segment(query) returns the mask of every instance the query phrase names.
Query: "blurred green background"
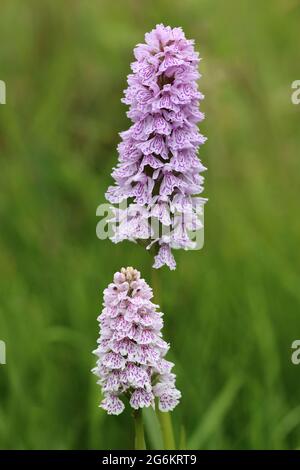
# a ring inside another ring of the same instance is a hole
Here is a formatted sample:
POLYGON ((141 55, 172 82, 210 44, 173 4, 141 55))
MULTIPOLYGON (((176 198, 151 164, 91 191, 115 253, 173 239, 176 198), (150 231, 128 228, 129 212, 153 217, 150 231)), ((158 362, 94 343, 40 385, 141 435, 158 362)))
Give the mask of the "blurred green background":
MULTIPOLYGON (((202 251, 176 253, 177 271, 160 270, 162 310, 166 313, 164 335, 173 344, 168 358, 175 361, 182 401, 173 414, 177 435, 185 430, 188 447, 200 449, 290 449, 300 447, 300 366, 291 365, 291 342, 300 337, 299 302, 300 298, 299 253, 300 106, 291 104, 291 82, 300 78, 299 53, 300 4, 295 0, 253 1, 191 0, 153 1, 64 0, 2 0, 0 20, 0 78, 7 84, 7 105, 0 105, 0 280, 0 339, 7 341, 7 364, 0 366, 0 447, 24 449, 132 448, 133 429, 129 411, 118 417, 109 417, 97 407, 101 393, 90 371, 95 360, 92 354, 98 334, 97 316, 101 306, 103 290, 122 265, 134 265, 150 283, 152 262, 147 252, 131 243, 114 244, 96 239, 96 208, 104 199, 104 191, 112 181, 110 173, 117 160, 118 132, 129 127, 125 106, 120 103, 135 45, 159 22, 183 28, 188 38, 193 38, 202 57, 200 89, 206 96, 202 108, 207 117, 200 130, 209 138, 200 155, 207 168, 205 194, 209 199, 205 213, 205 244, 202 251)), ((146 414, 148 446, 154 448, 160 445, 152 415, 146 414)))

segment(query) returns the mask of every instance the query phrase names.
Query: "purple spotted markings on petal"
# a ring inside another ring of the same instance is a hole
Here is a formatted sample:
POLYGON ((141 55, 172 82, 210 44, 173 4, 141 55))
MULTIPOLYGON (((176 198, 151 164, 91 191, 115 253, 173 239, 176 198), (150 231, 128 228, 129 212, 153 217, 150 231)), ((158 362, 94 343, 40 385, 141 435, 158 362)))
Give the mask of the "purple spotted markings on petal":
POLYGON ((115 395, 111 393, 107 393, 105 398, 102 402, 100 406, 109 414, 114 415, 118 415, 123 412, 123 411, 125 407, 123 402, 115 395))
POLYGON ((137 409, 151 406, 155 408, 155 399, 161 411, 171 411, 179 402, 181 395, 176 388, 175 382, 176 376, 171 372, 174 364, 164 358, 170 347, 163 339, 161 332, 163 326, 162 313, 157 310, 159 306, 154 304, 151 300, 153 296, 152 290, 136 270, 132 268, 124 268, 119 272, 115 273, 113 281, 104 292, 104 308, 98 318, 100 326, 100 336, 98 340, 98 346, 94 353, 97 357, 96 367, 92 371, 98 378, 104 397, 100 405, 109 414, 119 415, 125 408, 123 400, 126 395, 132 408, 137 409))
POLYGON ((203 191, 203 180, 198 174, 206 170, 197 156, 198 149, 207 139, 198 131, 198 123, 204 119, 204 115, 198 108, 204 96, 198 89, 197 81, 200 77, 198 70, 200 58, 194 47, 194 41, 186 38, 181 28, 172 28, 161 24, 145 35, 145 43, 137 45, 134 51, 135 60, 131 65, 132 73, 128 75, 128 86, 124 93, 123 102, 129 106, 128 116, 132 121, 132 126, 126 131, 120 134, 122 140, 118 147, 119 161, 112 174, 116 184, 108 189, 106 197, 111 204, 119 204, 126 201, 128 207, 120 209, 121 223, 114 219, 114 233, 111 238, 113 242, 147 240, 155 247, 156 256, 153 267, 159 268, 165 265, 174 270, 176 265, 172 249, 191 249, 189 230, 187 224, 183 223, 181 230, 185 233, 180 236, 180 244, 176 233, 176 214, 181 210, 173 203, 179 195, 186 198, 184 209, 198 220, 207 199, 197 199, 199 203, 196 210, 194 198, 203 191), (136 219, 132 220, 132 209, 137 203, 145 208, 136 219), (162 234, 166 226, 170 234, 167 240, 162 234), (161 228, 156 235, 152 228, 158 224, 161 228))

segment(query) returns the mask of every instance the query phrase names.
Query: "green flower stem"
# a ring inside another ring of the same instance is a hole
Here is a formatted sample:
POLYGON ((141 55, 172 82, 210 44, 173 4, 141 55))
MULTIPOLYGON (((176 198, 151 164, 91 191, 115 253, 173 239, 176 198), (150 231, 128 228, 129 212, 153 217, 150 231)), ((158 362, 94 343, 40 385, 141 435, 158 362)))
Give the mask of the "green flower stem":
MULTIPOLYGON (((171 416, 169 412, 161 412, 158 407, 158 403, 156 403, 156 413, 159 420, 161 430, 164 444, 164 450, 175 450, 176 448, 174 435, 171 416)), ((154 299, 155 303, 160 304, 159 296, 160 288, 159 283, 158 270, 152 268, 152 286, 154 295, 154 299)))
POLYGON ((163 438, 164 445, 164 449, 167 450, 175 450, 176 448, 173 430, 171 416, 169 412, 161 412, 158 408, 158 404, 156 407, 156 413, 158 417, 160 425, 163 438))
POLYGON ((134 416, 135 430, 135 450, 145 450, 146 448, 145 440, 144 435, 144 431, 142 414, 142 410, 140 409, 136 411, 135 411, 133 415, 134 416))

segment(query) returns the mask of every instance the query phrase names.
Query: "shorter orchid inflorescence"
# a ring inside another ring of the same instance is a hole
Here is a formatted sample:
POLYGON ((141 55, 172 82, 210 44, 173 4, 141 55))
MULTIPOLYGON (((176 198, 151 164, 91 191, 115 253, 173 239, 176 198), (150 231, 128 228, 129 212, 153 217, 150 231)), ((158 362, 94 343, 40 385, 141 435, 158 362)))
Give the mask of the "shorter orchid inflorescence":
POLYGON ((181 394, 176 388, 175 383, 176 376, 171 371, 174 364, 164 358, 169 349, 169 345, 163 340, 161 330, 163 326, 162 313, 157 310, 159 306, 154 304, 151 300, 153 296, 152 290, 144 279, 140 279, 140 273, 131 267, 122 269, 114 275, 114 281, 104 291, 104 309, 98 318, 100 325, 100 337, 98 341, 98 347, 94 352, 98 357, 97 364, 93 371, 99 378, 98 382, 101 386, 104 398, 100 405, 109 414, 119 415, 125 408, 123 400, 127 398, 132 408, 136 410, 144 407, 155 406, 155 398, 161 411, 168 411, 173 410, 179 401, 181 394))

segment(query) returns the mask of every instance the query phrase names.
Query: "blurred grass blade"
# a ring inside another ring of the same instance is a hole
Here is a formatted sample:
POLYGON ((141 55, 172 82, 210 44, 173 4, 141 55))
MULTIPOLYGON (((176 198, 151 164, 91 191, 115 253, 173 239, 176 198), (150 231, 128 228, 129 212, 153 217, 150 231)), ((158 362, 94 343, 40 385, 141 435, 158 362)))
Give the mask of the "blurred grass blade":
POLYGON ((300 425, 300 406, 297 406, 288 413, 287 413, 274 430, 274 436, 281 441, 281 442, 285 440, 288 435, 296 428, 300 425))
POLYGON ((181 425, 180 430, 179 446, 179 450, 183 450, 187 449, 186 431, 185 426, 183 425, 181 425))
POLYGON ((144 424, 148 443, 151 449, 158 450, 163 449, 163 441, 159 423, 158 419, 155 412, 152 408, 145 408, 143 411, 144 424))
POLYGON ((229 380, 219 395, 213 402, 211 406, 201 420, 197 428, 188 443, 188 449, 199 449, 220 426, 227 412, 231 407, 238 392, 242 384, 241 379, 234 377, 229 380))

